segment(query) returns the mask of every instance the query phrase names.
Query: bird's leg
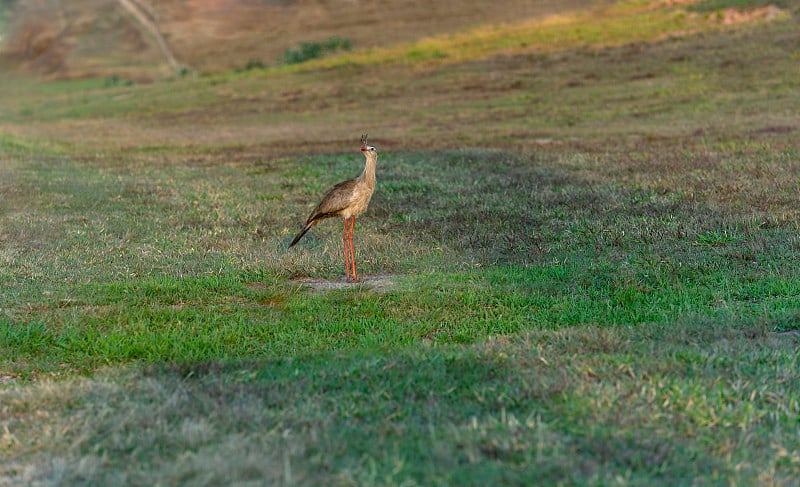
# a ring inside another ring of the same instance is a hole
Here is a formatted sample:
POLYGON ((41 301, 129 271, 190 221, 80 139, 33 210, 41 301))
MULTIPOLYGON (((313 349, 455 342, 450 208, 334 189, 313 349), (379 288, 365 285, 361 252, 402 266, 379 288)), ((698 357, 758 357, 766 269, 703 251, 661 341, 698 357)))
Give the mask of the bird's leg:
POLYGON ((347 241, 348 239, 348 219, 345 217, 344 224, 343 238, 344 256, 345 260, 346 280, 349 281, 350 279, 349 250, 347 241))
POLYGON ((355 259, 353 244, 353 233, 355 221, 355 217, 352 217, 350 227, 349 233, 350 251, 350 260, 352 268, 352 272, 351 273, 353 282, 359 282, 357 278, 355 259))

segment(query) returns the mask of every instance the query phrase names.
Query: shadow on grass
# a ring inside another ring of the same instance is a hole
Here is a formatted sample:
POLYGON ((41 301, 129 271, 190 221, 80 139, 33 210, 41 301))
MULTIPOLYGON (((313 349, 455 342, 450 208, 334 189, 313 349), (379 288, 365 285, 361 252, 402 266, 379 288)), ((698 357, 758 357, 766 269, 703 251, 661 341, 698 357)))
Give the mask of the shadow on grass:
POLYGON ((151 366, 125 372, 0 391, 11 422, 6 422, 19 444, 11 445, 12 462, 28 435, 41 432, 38 418, 48 418, 42 453, 17 464, 19 480, 105 483, 119 478, 136 485, 187 483, 199 485, 266 480, 277 483, 399 484, 405 482, 480 485, 500 479, 510 483, 583 483, 624 478, 629 482, 687 483, 719 480, 748 483, 767 479, 781 486, 800 473, 800 462, 790 453, 799 447, 796 421, 800 396, 796 345, 765 331, 763 323, 692 319, 673 325, 644 325, 634 328, 585 326, 496 337, 467 346, 420 347, 392 352, 332 352, 265 361, 202 362, 151 366))

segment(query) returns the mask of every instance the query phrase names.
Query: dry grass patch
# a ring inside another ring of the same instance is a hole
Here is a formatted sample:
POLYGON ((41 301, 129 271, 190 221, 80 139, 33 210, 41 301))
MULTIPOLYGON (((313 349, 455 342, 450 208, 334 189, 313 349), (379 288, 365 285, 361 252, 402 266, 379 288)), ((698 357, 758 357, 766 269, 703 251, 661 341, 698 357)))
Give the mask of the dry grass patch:
POLYGON ((262 417, 261 399, 243 389, 227 391, 224 399, 205 391, 196 389, 182 380, 162 380, 134 375, 114 373, 111 377, 101 373, 97 378, 38 384, 25 389, 3 391, 5 440, 4 449, 10 460, 0 472, 9 485, 61 485, 87 481, 99 484, 152 485, 162 483, 173 485, 243 485, 249 482, 290 484, 304 481, 303 471, 293 467, 290 459, 297 454, 300 443, 294 438, 288 438, 278 425, 256 427, 262 417), (136 465, 147 469, 127 468, 136 465))

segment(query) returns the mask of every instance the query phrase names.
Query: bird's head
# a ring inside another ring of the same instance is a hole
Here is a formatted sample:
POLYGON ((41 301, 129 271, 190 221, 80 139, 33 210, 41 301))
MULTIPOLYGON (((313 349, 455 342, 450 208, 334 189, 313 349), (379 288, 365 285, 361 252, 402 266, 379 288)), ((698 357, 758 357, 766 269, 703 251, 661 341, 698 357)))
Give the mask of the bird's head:
POLYGON ((360 150, 366 154, 364 155, 377 155, 377 149, 374 147, 367 144, 367 134, 363 134, 361 140, 361 145, 360 150))

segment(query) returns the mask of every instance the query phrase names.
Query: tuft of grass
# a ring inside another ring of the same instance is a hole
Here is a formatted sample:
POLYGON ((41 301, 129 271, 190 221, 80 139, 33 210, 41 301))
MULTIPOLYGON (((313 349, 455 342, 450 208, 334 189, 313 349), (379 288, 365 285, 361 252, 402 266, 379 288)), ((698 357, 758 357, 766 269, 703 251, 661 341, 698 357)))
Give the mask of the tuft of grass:
POLYGON ((792 3, 781 0, 701 0, 687 5, 687 10, 697 12, 716 12, 725 9, 751 9, 770 6, 782 8, 786 8, 792 3))
POLYGON ((7 1, 0 4, 0 38, 4 37, 8 18, 14 3, 13 1, 7 1))
POLYGON ((113 75, 105 79, 104 87, 128 86, 131 86, 135 83, 131 80, 120 77, 117 75, 113 75))
POLYGON ((731 235, 726 232, 721 233, 713 231, 708 231, 698 236, 698 244, 713 247, 720 246, 724 246, 741 240, 741 237, 735 235, 731 235))
POLYGON ((350 51, 352 48, 352 43, 349 39, 336 37, 331 37, 323 42, 303 42, 296 48, 288 48, 284 51, 283 58, 284 64, 289 65, 303 63, 314 59, 318 59, 338 51, 350 51))
POLYGON ((255 70, 262 70, 266 68, 266 66, 261 60, 255 59, 251 59, 247 61, 244 67, 235 69, 236 72, 243 72, 255 70))

